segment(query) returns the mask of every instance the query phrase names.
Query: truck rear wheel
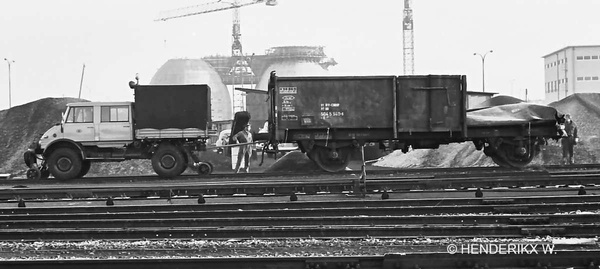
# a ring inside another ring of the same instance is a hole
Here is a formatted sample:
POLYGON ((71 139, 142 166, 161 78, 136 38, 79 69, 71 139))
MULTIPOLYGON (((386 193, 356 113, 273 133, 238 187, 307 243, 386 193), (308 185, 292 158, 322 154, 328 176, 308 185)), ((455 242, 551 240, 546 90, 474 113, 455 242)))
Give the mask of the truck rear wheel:
POLYGON ((153 168, 154 170, 159 176, 169 178, 177 176, 181 174, 184 170, 186 164, 184 155, 181 150, 174 146, 169 144, 162 144, 159 148, 154 154, 151 159, 153 168))
POLYGON ((79 153, 74 150, 70 148, 58 148, 50 155, 48 163, 48 168, 51 174, 56 178, 60 180, 67 180, 76 178, 82 170, 83 161, 79 153))

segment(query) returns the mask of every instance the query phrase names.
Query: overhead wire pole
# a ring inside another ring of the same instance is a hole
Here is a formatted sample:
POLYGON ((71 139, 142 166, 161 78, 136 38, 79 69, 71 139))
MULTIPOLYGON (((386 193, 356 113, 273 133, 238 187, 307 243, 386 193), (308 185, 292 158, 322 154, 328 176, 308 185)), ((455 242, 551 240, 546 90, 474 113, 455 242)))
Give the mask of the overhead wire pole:
POLYGON ((404 71, 403 69, 405 75, 410 75, 414 74, 414 32, 413 23, 412 4, 412 0, 404 0, 403 33, 403 49, 404 71))
POLYGON ((85 62, 83 65, 81 79, 80 83, 80 87, 78 97, 80 100, 81 96, 82 87, 84 76, 85 66, 85 62))
POLYGON ((11 63, 13 63, 16 61, 12 60, 12 61, 6 58, 4 58, 8 65, 8 74, 9 92, 9 110, 12 107, 11 102, 11 63))

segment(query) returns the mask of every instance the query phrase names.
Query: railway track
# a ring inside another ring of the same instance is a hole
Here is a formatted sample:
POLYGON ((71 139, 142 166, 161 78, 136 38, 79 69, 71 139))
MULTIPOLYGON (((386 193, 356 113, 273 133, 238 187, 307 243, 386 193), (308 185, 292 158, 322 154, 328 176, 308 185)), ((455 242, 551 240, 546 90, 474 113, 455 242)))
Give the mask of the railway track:
POLYGON ((445 174, 397 176, 393 175, 382 176, 368 175, 365 181, 361 181, 358 175, 345 176, 340 178, 316 178, 306 177, 268 178, 224 179, 201 182, 188 180, 158 181, 141 181, 125 183, 98 182, 93 184, 49 184, 37 183, 28 185, 18 184, 0 186, 0 200, 7 201, 16 201, 22 199, 44 199, 122 197, 164 197, 210 195, 228 196, 237 195, 259 196, 266 195, 289 195, 293 193, 307 194, 328 193, 355 193, 362 188, 367 193, 393 192, 415 190, 435 190, 444 189, 467 190, 471 188, 481 188, 485 189, 543 187, 572 186, 584 185, 592 189, 600 182, 600 170, 582 170, 580 171, 561 171, 497 172, 470 174, 445 174))
POLYGON ((329 238, 342 237, 346 238, 371 237, 471 237, 482 236, 495 237, 552 236, 592 236, 600 234, 600 196, 596 195, 558 197, 516 197, 500 199, 435 199, 351 201, 288 202, 209 204, 123 206, 103 207, 7 208, 0 211, 0 240, 19 240, 28 239, 61 240, 167 238, 221 239, 226 238, 297 238, 310 237, 329 238), (575 214, 579 211, 587 214, 575 214))

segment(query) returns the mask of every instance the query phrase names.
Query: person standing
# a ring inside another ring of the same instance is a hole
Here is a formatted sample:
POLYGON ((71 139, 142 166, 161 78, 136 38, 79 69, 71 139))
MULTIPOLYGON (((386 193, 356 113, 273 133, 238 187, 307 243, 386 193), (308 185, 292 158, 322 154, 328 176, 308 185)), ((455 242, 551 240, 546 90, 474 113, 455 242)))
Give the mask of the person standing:
POLYGON ((569 114, 565 115, 564 132, 563 136, 561 139, 562 148, 563 152, 563 164, 573 165, 574 161, 573 162, 574 155, 574 145, 576 145, 578 141, 578 132, 576 124, 572 120, 569 114))
MULTIPOLYGON (((249 171, 249 166, 250 156, 252 149, 252 144, 248 144, 239 147, 238 156, 235 171, 236 169, 236 173, 239 173, 241 164, 242 158, 244 159, 245 169, 247 174, 249 171)), ((250 124, 246 124, 243 130, 234 135, 233 139, 237 144, 242 143, 249 143, 253 142, 252 138, 252 134, 250 132, 250 124)))

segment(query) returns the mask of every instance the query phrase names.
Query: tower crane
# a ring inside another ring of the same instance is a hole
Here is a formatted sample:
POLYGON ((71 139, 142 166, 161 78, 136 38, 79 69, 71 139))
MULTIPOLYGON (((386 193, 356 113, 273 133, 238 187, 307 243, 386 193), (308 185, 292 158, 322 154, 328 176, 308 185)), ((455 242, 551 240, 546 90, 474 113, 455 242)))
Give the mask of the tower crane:
POLYGON ((404 0, 403 25, 403 47, 404 69, 404 75, 410 75, 414 74, 414 35, 412 11, 412 0, 404 0))

